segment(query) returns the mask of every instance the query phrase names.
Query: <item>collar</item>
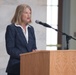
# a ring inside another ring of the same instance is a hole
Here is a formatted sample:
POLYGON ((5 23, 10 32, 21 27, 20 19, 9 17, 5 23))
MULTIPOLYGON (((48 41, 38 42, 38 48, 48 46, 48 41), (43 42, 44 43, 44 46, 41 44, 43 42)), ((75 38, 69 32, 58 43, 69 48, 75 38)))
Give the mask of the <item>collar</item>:
MULTIPOLYGON (((15 26, 23 28, 21 25, 17 24, 15 24, 15 26)), ((30 27, 30 25, 27 25, 26 28, 30 27)))

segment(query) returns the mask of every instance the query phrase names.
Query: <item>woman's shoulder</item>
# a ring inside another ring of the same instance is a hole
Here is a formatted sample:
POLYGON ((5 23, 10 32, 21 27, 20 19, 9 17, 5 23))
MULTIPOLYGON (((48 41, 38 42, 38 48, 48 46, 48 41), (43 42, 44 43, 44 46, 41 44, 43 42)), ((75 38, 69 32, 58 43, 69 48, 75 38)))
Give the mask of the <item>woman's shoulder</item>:
POLYGON ((11 24, 7 25, 6 29, 13 30, 15 29, 15 24, 11 24))
POLYGON ((15 24, 12 23, 12 24, 7 25, 7 27, 15 27, 15 24))

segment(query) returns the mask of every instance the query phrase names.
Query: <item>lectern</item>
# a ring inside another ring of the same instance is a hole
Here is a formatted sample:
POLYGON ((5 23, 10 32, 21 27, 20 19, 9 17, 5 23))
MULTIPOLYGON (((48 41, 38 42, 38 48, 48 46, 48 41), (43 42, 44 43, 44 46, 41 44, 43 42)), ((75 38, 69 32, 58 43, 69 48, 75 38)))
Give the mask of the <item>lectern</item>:
POLYGON ((43 50, 45 51, 40 51, 25 53, 20 55, 20 75, 76 75, 76 51, 74 50, 61 50, 53 51, 49 51, 43 50))

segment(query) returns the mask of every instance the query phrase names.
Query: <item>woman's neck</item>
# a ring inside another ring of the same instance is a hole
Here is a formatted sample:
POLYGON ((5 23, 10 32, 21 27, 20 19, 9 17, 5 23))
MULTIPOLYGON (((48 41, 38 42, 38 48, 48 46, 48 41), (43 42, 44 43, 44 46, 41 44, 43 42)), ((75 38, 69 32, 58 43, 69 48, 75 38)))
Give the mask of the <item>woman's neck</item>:
POLYGON ((22 23, 21 26, 22 26, 25 31, 26 29, 27 24, 22 23))

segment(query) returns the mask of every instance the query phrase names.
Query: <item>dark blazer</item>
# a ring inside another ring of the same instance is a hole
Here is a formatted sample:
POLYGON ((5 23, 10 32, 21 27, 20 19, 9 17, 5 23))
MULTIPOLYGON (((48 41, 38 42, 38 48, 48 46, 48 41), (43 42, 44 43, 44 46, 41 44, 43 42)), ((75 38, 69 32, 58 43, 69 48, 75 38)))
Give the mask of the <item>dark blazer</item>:
POLYGON ((6 72, 11 73, 20 74, 20 54, 30 52, 34 49, 36 49, 36 43, 34 31, 34 29, 30 24, 30 27, 28 27, 28 35, 29 39, 28 40, 28 44, 25 37, 23 33, 21 28, 14 25, 15 24, 11 24, 7 26, 5 35, 6 47, 7 52, 10 56, 8 64, 6 71, 6 72))

